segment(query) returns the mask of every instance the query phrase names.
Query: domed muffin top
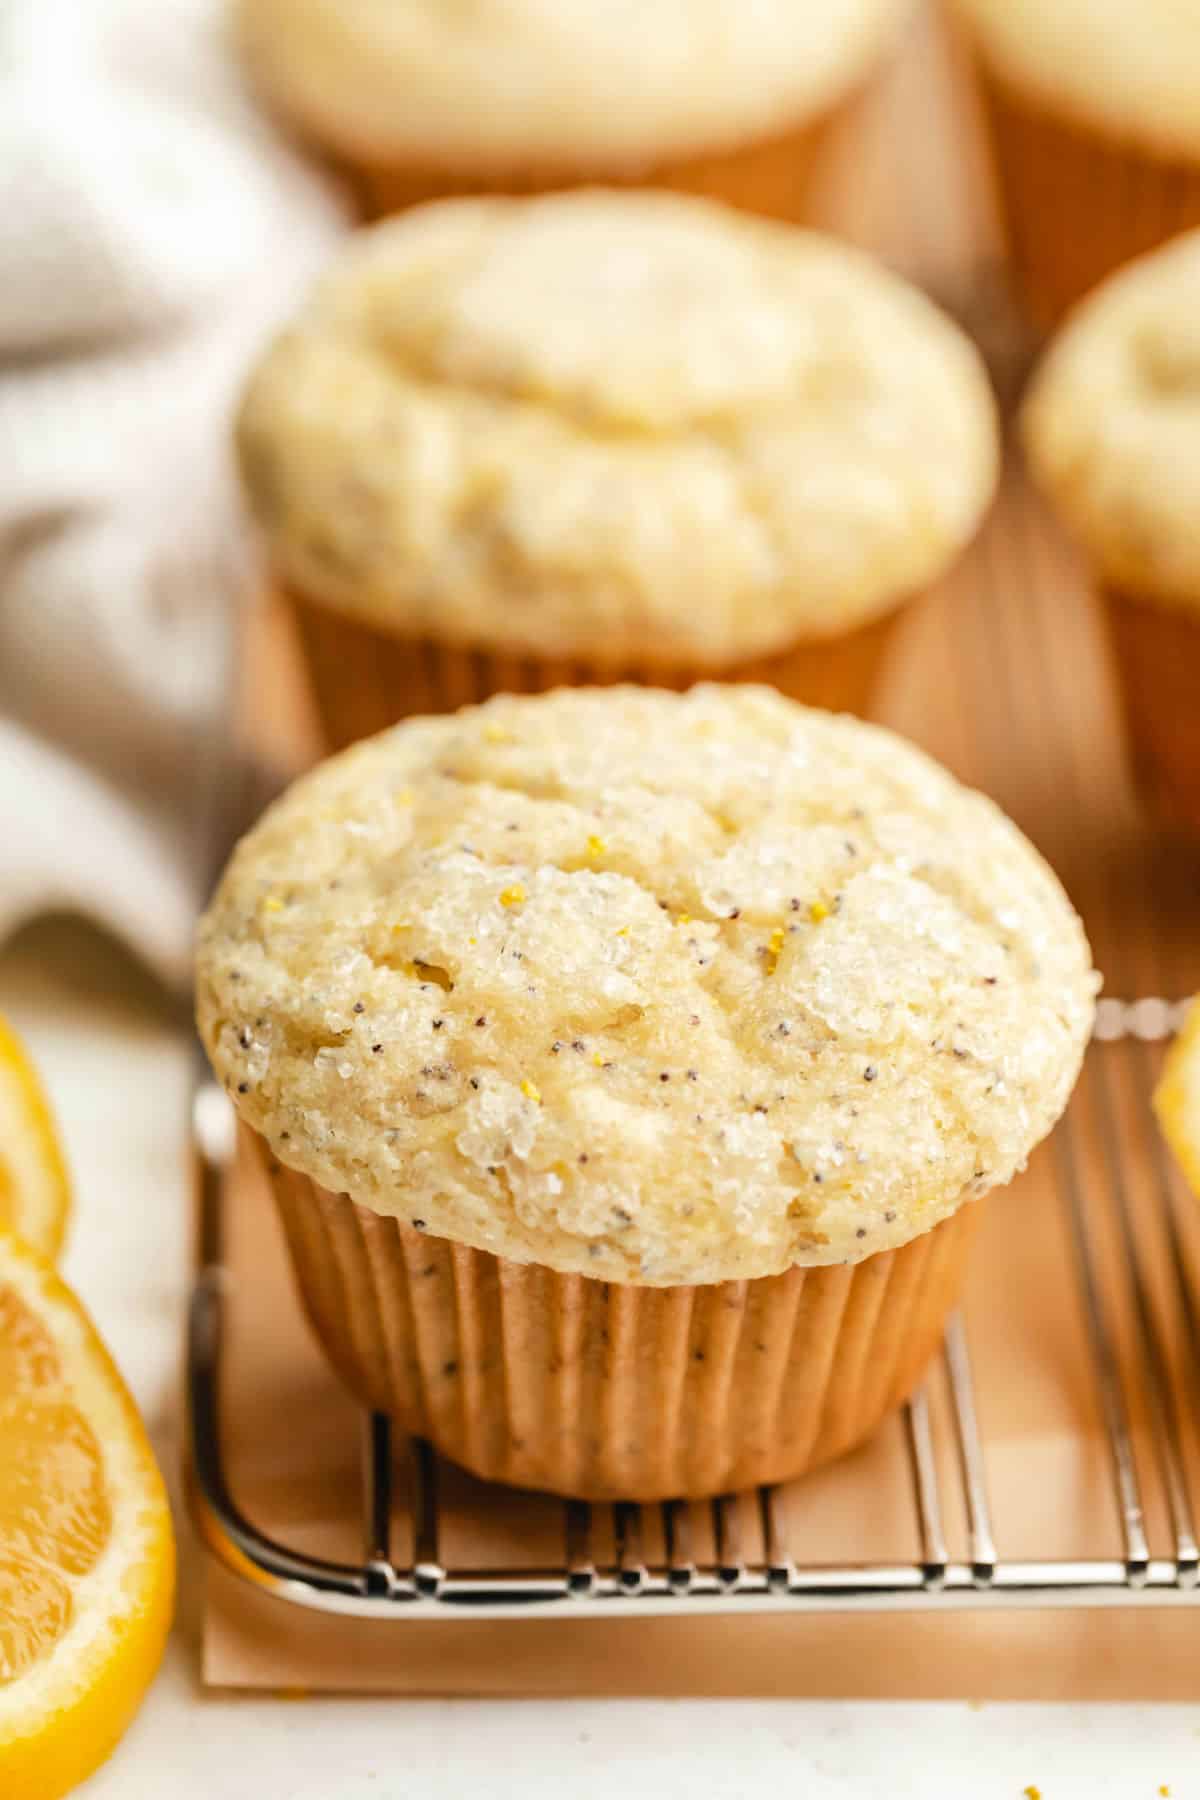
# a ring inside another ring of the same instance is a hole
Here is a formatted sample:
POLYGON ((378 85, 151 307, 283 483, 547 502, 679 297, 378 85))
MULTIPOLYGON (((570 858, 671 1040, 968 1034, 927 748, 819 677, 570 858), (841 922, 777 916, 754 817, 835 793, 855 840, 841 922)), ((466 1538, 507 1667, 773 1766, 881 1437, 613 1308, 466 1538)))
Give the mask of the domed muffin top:
MULTIPOLYGON (((1104 134, 1164 158, 1200 163, 1200 11, 1191 0, 956 0, 996 72, 1021 94, 1104 134)), ((1092 203, 1103 207, 1104 194, 1096 193, 1092 203)))
POLYGON ((1023 435, 1032 470, 1109 582, 1139 597, 1200 609, 1200 233, 1190 232, 1111 277, 1078 309, 1041 364, 1023 412, 1023 435))
POLYGON ((910 10, 906 0, 821 0, 820 6, 785 0, 548 0, 250 0, 239 0, 239 33, 251 68, 267 96, 323 143, 364 160, 414 163, 459 179, 545 171, 565 177, 640 172, 648 163, 727 149, 792 128, 826 109, 853 86, 894 36, 910 10))
POLYGON ((406 636, 430 636, 451 644, 630 665, 722 667, 806 639, 835 634, 890 609, 941 572, 971 535, 995 485, 996 435, 991 391, 975 348, 926 298, 862 255, 830 239, 677 196, 589 191, 528 201, 471 200, 436 203, 359 234, 251 376, 237 431, 247 489, 281 577, 309 597, 406 636))
POLYGON ((621 1281, 663 1285, 762 1276, 795 1264, 847 1263, 904 1242, 1015 1172, 1064 1107, 1089 1033, 1095 981, 1080 924, 1051 871, 997 808, 888 731, 801 708, 764 688, 700 687, 683 696, 632 687, 498 699, 451 717, 413 720, 326 763, 281 798, 237 848, 200 930, 198 1020, 214 1064, 240 1112, 284 1162, 363 1205, 504 1256, 621 1281))

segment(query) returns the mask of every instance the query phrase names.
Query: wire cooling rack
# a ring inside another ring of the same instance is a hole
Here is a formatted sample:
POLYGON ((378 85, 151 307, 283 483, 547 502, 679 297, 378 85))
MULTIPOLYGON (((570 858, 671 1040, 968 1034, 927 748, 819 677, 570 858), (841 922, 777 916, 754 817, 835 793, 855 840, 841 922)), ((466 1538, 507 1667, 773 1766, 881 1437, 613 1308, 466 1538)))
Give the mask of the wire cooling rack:
POLYGON ((1074 1106, 1054 1137, 1055 1191, 1068 1223, 1121 1536, 1120 1554, 1098 1559, 1008 1560, 1001 1552, 1005 1519, 994 1515, 966 1328, 960 1316, 950 1322, 941 1351, 951 1403, 946 1426, 920 1390, 904 1409, 918 1558, 910 1562, 865 1560, 845 1565, 804 1565, 791 1556, 776 1489, 761 1487, 754 1496, 762 1552, 747 1553, 744 1504, 734 1495, 712 1501, 711 1556, 693 1554, 692 1510, 679 1502, 615 1505, 606 1555, 597 1552, 596 1510, 584 1503, 562 1502, 561 1561, 540 1569, 448 1567, 440 1549, 440 1460, 427 1444, 416 1440, 402 1459, 385 1416, 362 1419, 361 1561, 336 1564, 268 1538, 236 1505, 223 1462, 220 1399, 223 1326, 230 1278, 222 1256, 222 1195, 234 1141, 229 1101, 208 1078, 195 1091, 193 1124, 198 1173, 200 1263, 191 1304, 188 1349, 191 1499, 196 1522, 211 1552, 237 1575, 284 1600, 328 1612, 412 1620, 454 1616, 604 1615, 688 1610, 868 1609, 1200 1603, 1200 1552, 1187 1440, 1197 1427, 1191 1403, 1200 1381, 1200 1311, 1180 1211, 1183 1201, 1164 1160, 1155 1172, 1155 1216, 1133 1201, 1127 1147, 1116 1125, 1115 1083, 1136 1093, 1145 1143, 1157 1142, 1148 1105, 1159 1048, 1178 1024, 1182 1002, 1102 1000, 1083 1078, 1101 1123, 1106 1210, 1121 1242, 1120 1266, 1135 1327, 1133 1356, 1119 1355, 1111 1311, 1098 1275, 1098 1195, 1087 1191, 1074 1106), (1150 1421, 1154 1459, 1169 1518, 1169 1555, 1152 1556, 1129 1412, 1135 1398, 1150 1421), (946 1529, 946 1467, 953 1468, 966 1524, 967 1556, 951 1558, 946 1529), (407 1481, 412 1554, 400 1562, 393 1556, 391 1525, 397 1480, 407 1481), (1170 1276, 1166 1290, 1150 1278, 1146 1233, 1152 1229, 1166 1246, 1170 1276), (1182 1335, 1190 1350, 1182 1380, 1167 1347, 1182 1335), (948 1428, 952 1441, 949 1459, 937 1435, 948 1428), (650 1541, 666 1552, 650 1558, 650 1541))

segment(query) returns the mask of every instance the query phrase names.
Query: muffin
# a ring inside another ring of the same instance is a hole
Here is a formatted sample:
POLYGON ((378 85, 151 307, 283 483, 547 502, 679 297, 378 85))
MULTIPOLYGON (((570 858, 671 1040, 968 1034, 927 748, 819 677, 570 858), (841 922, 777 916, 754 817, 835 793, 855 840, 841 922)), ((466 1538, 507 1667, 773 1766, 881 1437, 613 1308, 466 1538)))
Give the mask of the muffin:
POLYGON ((295 614, 329 743, 337 748, 414 712, 444 711, 500 691, 635 679, 683 689, 705 675, 768 680, 800 699, 836 710, 865 710, 899 604, 939 576, 971 534, 995 486, 996 434, 990 389, 975 349, 925 298, 857 253, 830 240, 678 196, 590 191, 537 200, 446 201, 361 233, 252 374, 237 427, 242 469, 278 584, 295 614))
POLYGON ((1190 233, 1110 279, 1082 308, 1047 354, 1023 410, 1023 437, 1035 477, 1079 539, 1099 575, 1137 775, 1150 806, 1163 821, 1200 831, 1200 232, 1190 233))
POLYGON ((749 210, 796 221, 804 216, 810 177, 819 150, 894 40, 910 11, 909 0, 829 0, 819 8, 782 0, 733 7, 727 0, 647 0, 637 9, 594 0, 489 0, 463 8, 437 0, 241 0, 238 20, 244 57, 261 91, 307 138, 347 172, 366 216, 377 217, 428 199, 476 193, 536 193, 591 183, 667 186, 719 198, 749 210))
POLYGON ((1054 876, 999 810, 886 730, 799 707, 767 688, 702 686, 685 695, 633 687, 497 699, 453 716, 412 720, 322 765, 279 800, 236 850, 199 934, 198 1019, 210 1057, 268 1167, 309 1319, 350 1389, 482 1477, 589 1498, 695 1496, 792 1477, 861 1441, 916 1384, 959 1292, 980 1195, 1011 1177, 1065 1106, 1090 1029, 1095 984, 1083 931, 1054 876))
POLYGON ((1200 221, 1200 8, 1182 0, 954 0, 973 50, 995 155, 999 197, 1018 277, 1035 323, 1047 328, 1114 269, 1200 221))

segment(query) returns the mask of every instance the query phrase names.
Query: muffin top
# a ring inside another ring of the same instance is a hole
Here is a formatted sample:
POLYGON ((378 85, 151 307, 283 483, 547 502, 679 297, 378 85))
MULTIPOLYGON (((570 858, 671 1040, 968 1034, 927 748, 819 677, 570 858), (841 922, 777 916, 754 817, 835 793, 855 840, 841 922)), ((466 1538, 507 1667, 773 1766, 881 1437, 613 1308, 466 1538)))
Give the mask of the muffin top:
POLYGON ((396 630, 466 646, 712 667, 866 621, 939 573, 970 534, 993 489, 996 459, 993 403, 976 350, 923 296, 861 255, 831 240, 678 196, 591 191, 527 201, 471 200, 438 203, 362 233, 254 372, 240 412, 239 445, 248 490, 283 577, 310 597, 396 630))
POLYGON ((1164 157, 1200 162, 1200 10, 1193 0, 956 0, 996 72, 1022 93, 1054 110, 1164 157))
POLYGON ((1043 361, 1025 405, 1021 429, 1034 474, 1080 538, 1105 579, 1133 595, 1200 609, 1200 232, 1192 232, 1108 279, 1076 312, 1043 361))
POLYGON ((892 36, 909 9, 907 0, 823 0, 820 6, 783 0, 531 0, 257 0, 240 0, 240 27, 245 53, 263 89, 288 113, 323 141, 359 159, 415 163, 461 177, 543 169, 579 175, 637 172, 646 161, 714 150, 784 129, 829 105, 855 83, 892 36))
POLYGON ((367 1207, 516 1260, 651 1286, 764 1276, 797 1264, 848 1263, 905 1242, 1013 1173, 1063 1109, 1093 1018, 1094 979, 1083 930, 1051 871, 998 809, 890 732, 800 707, 765 688, 701 686, 682 696, 647 689, 565 690, 535 698, 502 697, 450 717, 412 720, 326 763, 280 799, 237 849, 200 931, 197 1016, 214 1065, 240 1112, 287 1164, 367 1207))

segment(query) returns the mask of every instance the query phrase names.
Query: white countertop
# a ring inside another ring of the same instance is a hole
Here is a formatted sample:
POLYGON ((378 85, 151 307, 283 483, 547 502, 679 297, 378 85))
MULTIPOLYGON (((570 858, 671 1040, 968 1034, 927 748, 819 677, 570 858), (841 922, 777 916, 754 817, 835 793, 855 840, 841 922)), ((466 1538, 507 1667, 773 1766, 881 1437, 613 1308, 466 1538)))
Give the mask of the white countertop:
MULTIPOLYGON (((765 1788, 814 1800, 914 1792, 926 1800, 1017 1800, 1031 1784, 1048 1800, 1151 1800, 1167 1787, 1174 1800, 1200 1800, 1200 1707, 749 1702, 281 1700, 206 1694, 197 1683, 196 1550, 183 1527, 181 1612, 165 1667, 134 1729, 111 1762, 85 1789, 94 1800, 379 1800, 569 1796, 574 1800, 621 1794, 629 1800, 733 1800, 765 1788)), ((0 1003, 37 1054, 65 1133, 77 1200, 65 1270, 91 1307, 152 1426, 156 1443, 172 1476, 176 1459, 176 1383, 188 1250, 183 1134, 187 1040, 137 974, 100 941, 69 929, 46 927, 0 956, 0 1003)))

